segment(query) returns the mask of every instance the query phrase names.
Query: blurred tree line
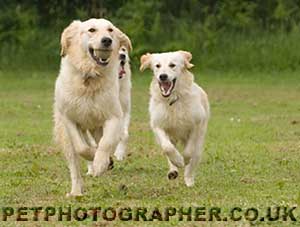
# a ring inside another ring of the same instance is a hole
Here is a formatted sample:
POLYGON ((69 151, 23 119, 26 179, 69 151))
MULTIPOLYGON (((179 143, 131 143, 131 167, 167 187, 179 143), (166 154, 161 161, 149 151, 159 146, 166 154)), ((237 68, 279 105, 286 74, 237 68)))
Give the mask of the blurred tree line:
MULTIPOLYGON (((170 0, 160 1, 150 0, 146 1, 134 0, 50 0, 0 0, 0 55, 8 54, 8 51, 21 56, 29 55, 34 58, 34 51, 46 51, 45 63, 53 62, 56 64, 58 60, 60 32, 74 19, 84 20, 93 17, 103 17, 110 20, 128 34, 133 43, 135 58, 145 51, 161 51, 175 49, 186 49, 192 51, 198 58, 203 53, 214 51, 222 42, 233 34, 248 36, 255 35, 259 33, 281 33, 288 34, 299 27, 300 19, 300 0, 170 0)), ((1 64, 9 64, 2 59, 1 64)), ((36 61, 41 58, 37 54, 36 61)))

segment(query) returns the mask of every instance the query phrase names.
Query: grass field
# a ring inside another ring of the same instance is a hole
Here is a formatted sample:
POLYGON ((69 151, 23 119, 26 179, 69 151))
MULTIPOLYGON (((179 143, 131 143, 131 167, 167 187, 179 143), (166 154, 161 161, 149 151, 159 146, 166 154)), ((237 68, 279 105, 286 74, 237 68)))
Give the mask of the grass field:
MULTIPOLYGON (((0 201, 1 206, 21 207, 45 206, 100 207, 146 207, 150 209, 155 207, 164 208, 169 206, 180 207, 220 207, 225 213, 237 206, 243 209, 256 207, 262 210, 270 206, 300 206, 300 200, 300 138, 300 72, 256 73, 224 73, 211 71, 196 73, 197 82, 208 92, 212 113, 202 160, 197 172, 196 185, 192 188, 188 188, 184 185, 181 170, 179 179, 168 181, 166 176, 168 169, 167 162, 160 149, 154 142, 154 138, 149 126, 148 105, 149 94, 148 89, 151 79, 151 75, 135 73, 133 77, 133 100, 132 117, 130 129, 129 156, 124 162, 115 162, 115 168, 100 178, 84 177, 86 195, 80 199, 66 199, 65 195, 70 189, 70 181, 68 169, 63 154, 52 145, 52 113, 53 91, 56 72, 25 72, 20 71, 0 72, 0 201)), ((90 219, 83 222, 55 222, 55 217, 51 223, 41 222, 23 222, 18 225, 39 226, 51 225, 64 226, 81 226, 87 224, 94 226, 114 226, 118 224, 129 226, 156 225, 164 226, 180 224, 182 226, 198 226, 206 223, 188 222, 178 222, 178 216, 170 217, 171 222, 106 222, 102 220, 93 223, 90 219)), ((219 226, 241 226, 253 224, 262 225, 273 224, 259 221, 251 223, 243 219, 241 222, 213 222, 219 226)), ((11 221, 0 225, 7 226, 15 226, 15 222, 11 221)), ((293 222, 278 222, 275 224, 289 226, 293 222)), ((299 218, 298 222, 292 224, 300 224, 300 210, 296 210, 299 218)), ((82 170, 86 172, 86 167, 82 161, 82 170)), ((16 220, 14 216, 7 220, 16 220)))

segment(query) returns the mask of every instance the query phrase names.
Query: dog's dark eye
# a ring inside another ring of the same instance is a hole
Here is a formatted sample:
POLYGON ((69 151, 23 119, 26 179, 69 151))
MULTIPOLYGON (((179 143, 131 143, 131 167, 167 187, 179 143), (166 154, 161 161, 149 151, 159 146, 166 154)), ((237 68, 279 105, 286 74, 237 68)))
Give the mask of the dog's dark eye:
POLYGON ((170 63, 169 66, 170 68, 174 68, 176 65, 174 63, 170 63))
POLYGON ((96 31, 96 29, 94 28, 90 28, 88 31, 92 33, 96 31))
POLYGON ((109 33, 110 32, 113 32, 113 29, 112 28, 108 28, 109 33))
POLYGON ((155 66, 156 68, 160 68, 162 66, 160 64, 156 64, 155 66))

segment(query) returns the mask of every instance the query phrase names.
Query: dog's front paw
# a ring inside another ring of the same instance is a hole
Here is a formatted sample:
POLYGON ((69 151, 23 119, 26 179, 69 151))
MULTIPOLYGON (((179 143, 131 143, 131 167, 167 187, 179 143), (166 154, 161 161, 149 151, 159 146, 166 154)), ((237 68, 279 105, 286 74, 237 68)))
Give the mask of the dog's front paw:
POLYGON ((72 179, 72 185, 71 192, 66 194, 66 197, 82 197, 83 195, 83 193, 84 189, 83 191, 82 179, 80 178, 76 178, 78 179, 72 179))
POLYGON ((124 160, 125 156, 126 158, 125 147, 121 144, 120 143, 117 147, 116 151, 115 151, 114 155, 118 161, 120 161, 124 160))
POLYGON ((93 171, 94 173, 93 168, 93 162, 88 162, 88 170, 86 174, 88 176, 93 176, 93 171))
POLYGON ((75 198, 79 198, 83 196, 83 193, 79 193, 69 192, 71 193, 67 193, 66 196, 68 198, 73 198, 71 197, 75 198))
POLYGON ((178 176, 178 171, 174 170, 172 172, 171 170, 168 174, 168 178, 169 180, 173 180, 177 178, 178 176))
POLYGON ((184 179, 186 186, 191 187, 194 185, 194 177, 184 177, 184 179))
POLYGON ((99 176, 101 176, 104 172, 108 170, 111 163, 110 157, 108 153, 101 151, 97 151, 97 152, 94 159, 93 164, 93 175, 94 177, 99 176))
POLYGON ((66 194, 66 197, 69 198, 73 197, 75 198, 84 196, 83 195, 83 189, 82 185, 76 185, 76 186, 72 188, 71 192, 66 194))

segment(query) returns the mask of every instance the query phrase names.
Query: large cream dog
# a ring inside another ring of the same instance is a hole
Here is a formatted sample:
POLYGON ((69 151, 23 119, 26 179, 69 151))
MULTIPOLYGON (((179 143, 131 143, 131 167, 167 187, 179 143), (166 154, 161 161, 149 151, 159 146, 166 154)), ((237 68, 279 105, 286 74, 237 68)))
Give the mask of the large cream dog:
POLYGON ((104 19, 91 19, 83 22, 79 21, 72 22, 63 32, 61 38, 61 66, 59 75, 56 82, 55 91, 54 116, 55 125, 54 130, 55 139, 63 148, 69 167, 71 176, 72 186, 69 196, 78 196, 82 195, 83 191, 82 179, 80 171, 79 156, 93 162, 92 168, 88 170, 96 177, 104 173, 109 167, 111 163, 110 157, 114 152, 123 135, 123 113, 119 96, 119 80, 118 76, 119 64, 119 50, 121 46, 126 46, 127 50, 131 50, 131 43, 128 37, 110 22, 104 19))
POLYGON ((192 186, 194 183, 195 171, 203 149, 204 139, 206 132, 209 116, 209 104, 207 96, 203 89, 194 82, 194 75, 188 70, 193 66, 190 62, 192 58, 191 53, 184 51, 155 54, 146 54, 141 57, 141 70, 148 68, 152 68, 154 75, 150 89, 151 98, 149 107, 151 122, 151 126, 158 141, 167 157, 170 169, 168 175, 168 179, 175 179, 178 175, 178 167, 185 166, 184 179, 187 186, 192 186), (184 146, 183 156, 177 151, 176 144, 180 141, 184 146))

